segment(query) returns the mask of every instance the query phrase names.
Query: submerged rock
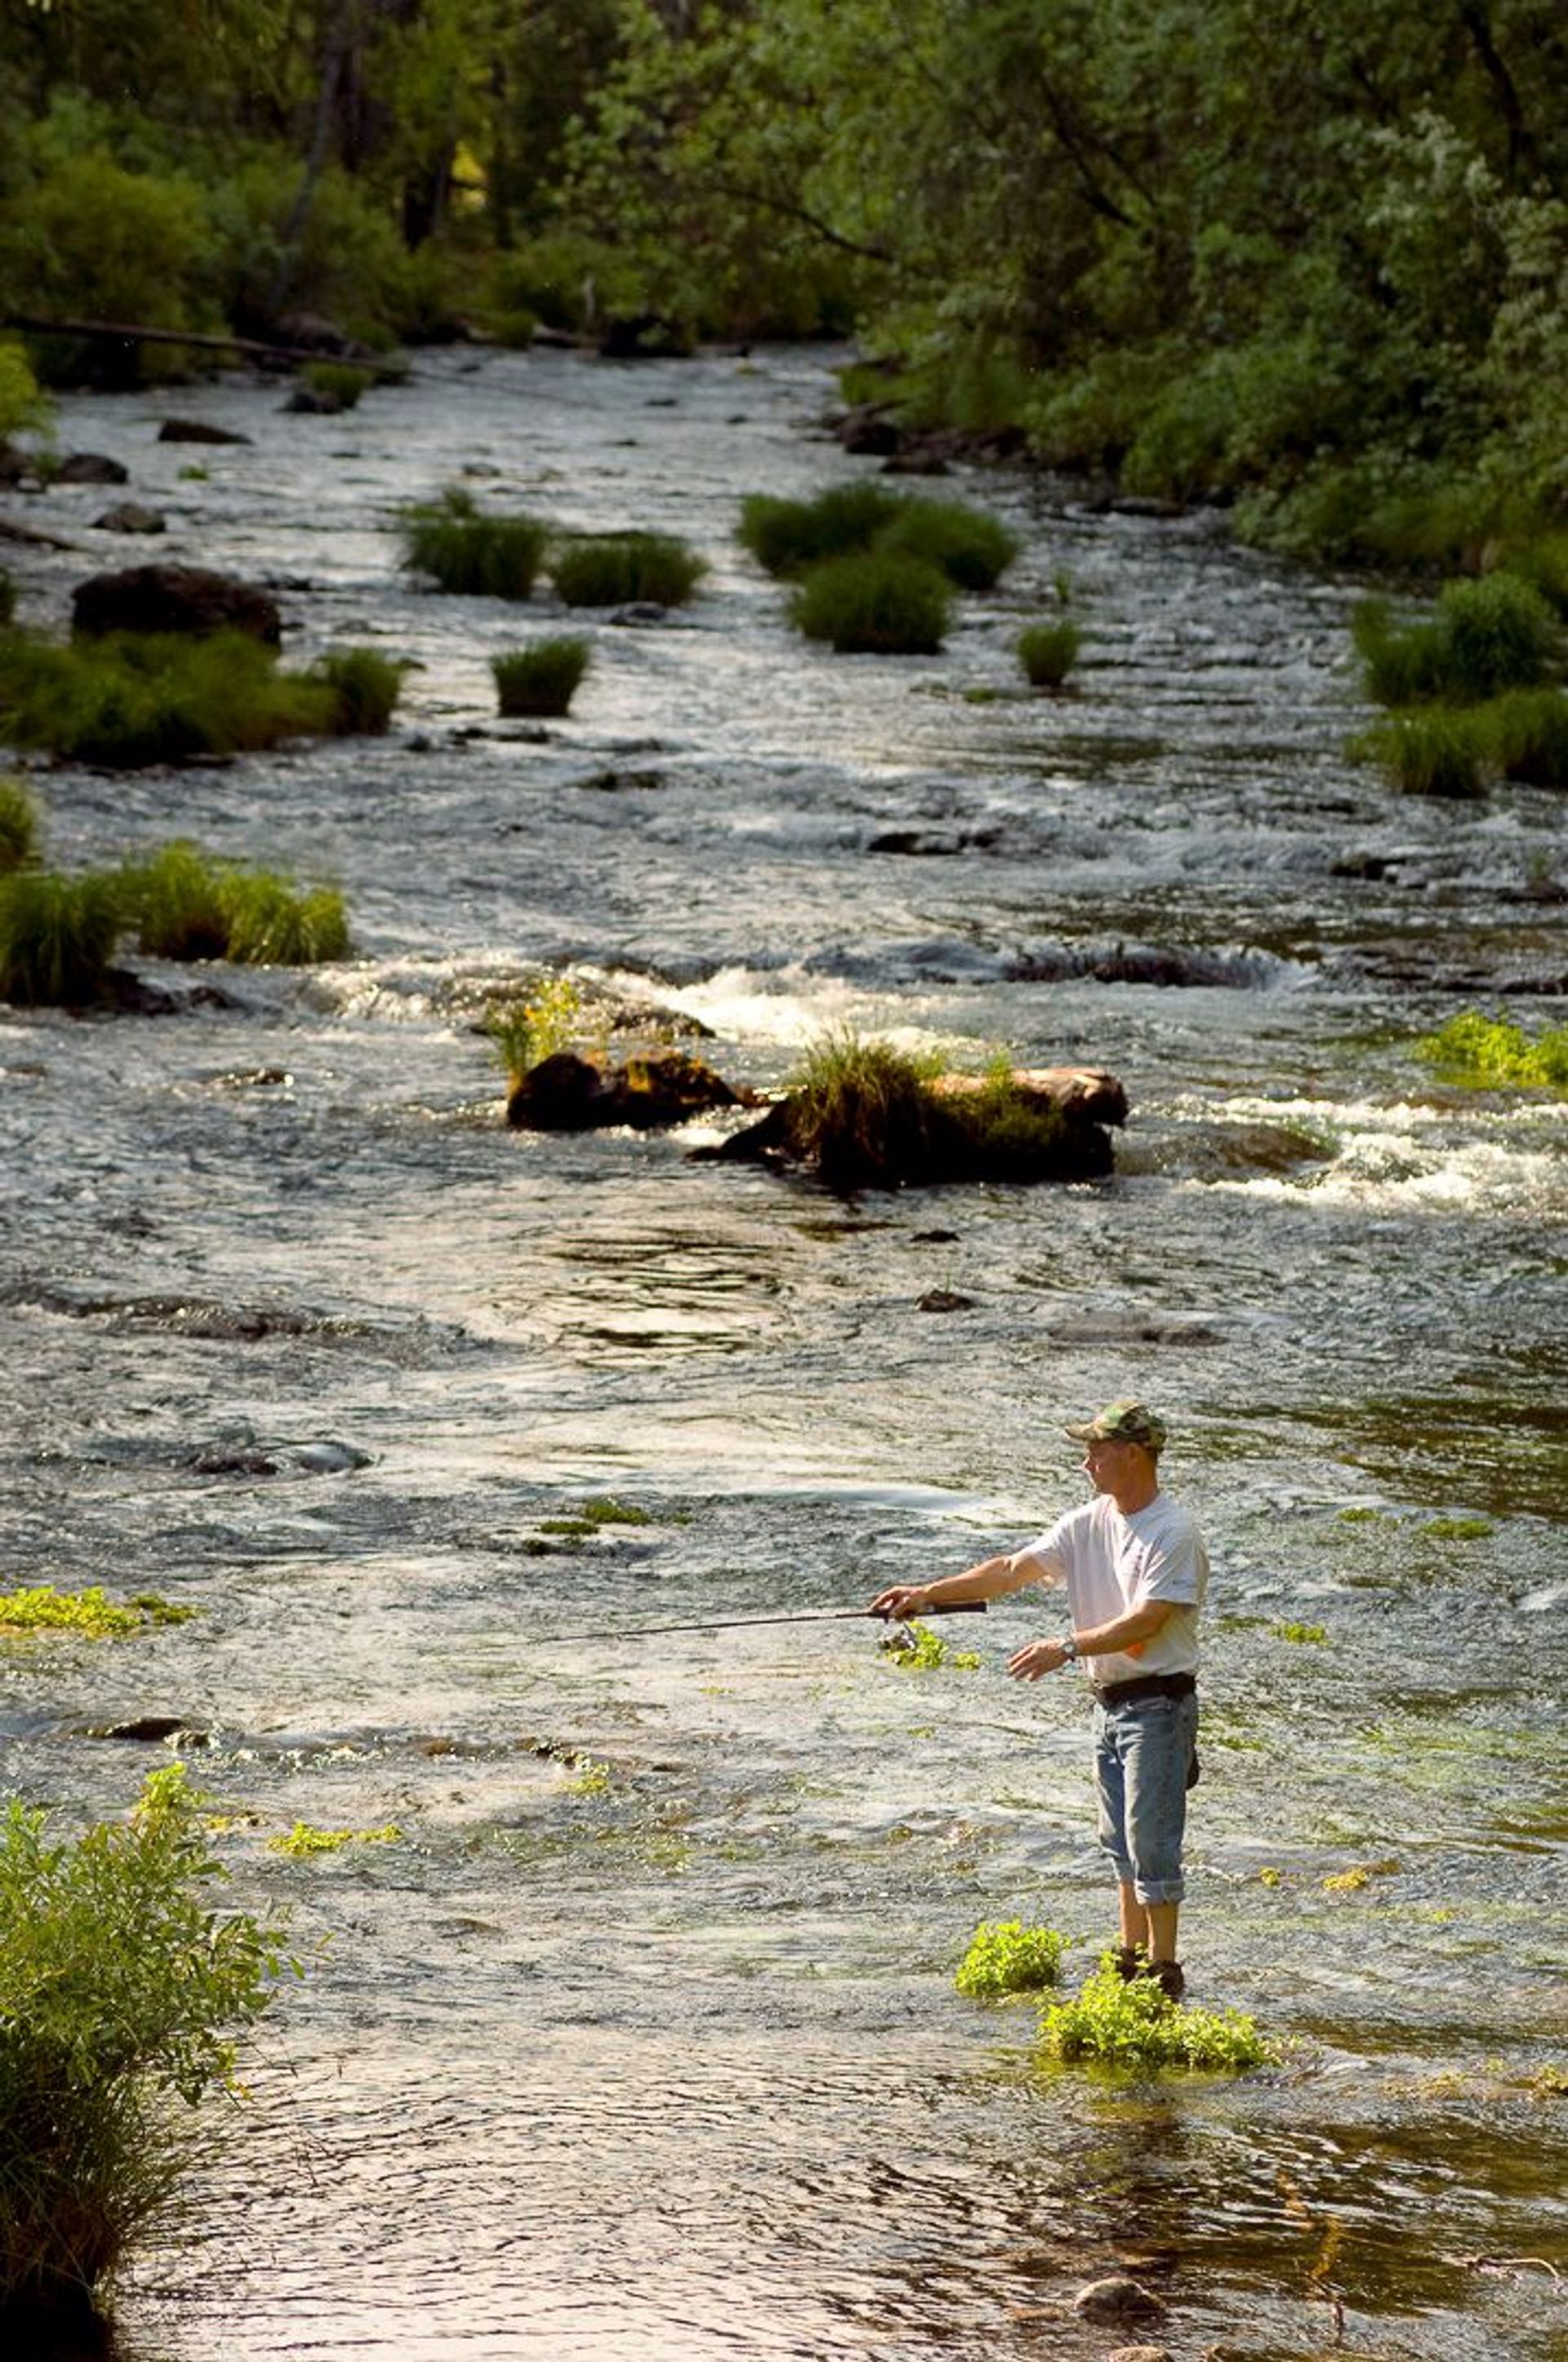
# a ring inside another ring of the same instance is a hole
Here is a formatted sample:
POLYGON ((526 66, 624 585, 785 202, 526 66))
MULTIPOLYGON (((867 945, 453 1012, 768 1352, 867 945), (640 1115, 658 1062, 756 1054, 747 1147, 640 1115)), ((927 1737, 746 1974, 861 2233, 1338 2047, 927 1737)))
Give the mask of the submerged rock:
POLYGON ((530 1067, 515 1083, 507 1104, 507 1122, 512 1128, 547 1131, 581 1131, 623 1126, 647 1129, 676 1125, 705 1110, 749 1103, 705 1063, 678 1051, 630 1058, 624 1065, 606 1070, 571 1052, 558 1053, 530 1067))
POLYGON ((67 455, 53 474, 57 484, 120 485, 129 481, 128 470, 124 464, 105 455, 84 452, 67 455))
POLYGON ((105 512, 94 520, 95 529, 124 534, 161 535, 167 528, 166 520, 161 513, 141 503, 127 501, 105 512))
POLYGON ((1085 2320, 1112 2323, 1163 2319, 1168 2312, 1164 2301, 1129 2277, 1118 2274, 1087 2285, 1074 2300, 1073 2310, 1085 2320))

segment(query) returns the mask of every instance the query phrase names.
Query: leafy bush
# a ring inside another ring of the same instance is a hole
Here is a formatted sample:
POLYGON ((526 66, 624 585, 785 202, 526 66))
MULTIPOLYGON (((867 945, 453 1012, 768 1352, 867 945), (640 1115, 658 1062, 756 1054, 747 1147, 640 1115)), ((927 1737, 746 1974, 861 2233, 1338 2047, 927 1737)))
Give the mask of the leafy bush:
POLYGON ((300 894, 284 877, 212 862, 186 841, 175 841, 141 863, 127 865, 122 872, 122 905, 137 930, 137 947, 146 955, 181 961, 225 958, 241 965, 312 965, 347 955, 349 941, 341 895, 322 888, 300 894))
POLYGON ((401 665, 368 648, 350 648, 327 654, 312 668, 309 679, 324 683, 331 692, 333 707, 330 729, 337 735, 385 734, 401 692, 403 674, 401 665))
POLYGON ((557 591, 568 606, 600 607, 641 601, 677 607, 688 602, 706 569, 703 562, 677 536, 639 531, 619 534, 572 536, 558 546, 549 568, 557 591))
POLYGON ((307 364, 301 373, 310 390, 330 402, 341 412, 355 408, 362 395, 375 381, 374 374, 365 369, 343 362, 326 360, 307 364))
POLYGON ((43 1815, 13 1801, 0 1827, 0 2304, 14 2322, 31 2314, 41 2323, 88 2315, 94 2295, 133 2246, 169 2211, 182 2180, 211 2146, 199 2104, 208 2094, 234 2090, 235 2036, 263 2015, 283 1968, 282 1922, 213 1911, 204 1890, 223 1873, 206 1853, 198 1796, 177 1764, 149 1776, 128 1823, 95 1825, 72 1843, 48 1843, 43 1815))
POLYGON ((19 1006, 81 1006, 99 997, 122 922, 121 886, 116 877, 92 875, 72 878, 51 873, 19 868, 0 879, 0 1000, 19 1006))
POLYGON ((1397 714, 1368 730, 1352 743, 1351 753, 1377 762, 1402 792, 1458 800, 1475 799, 1484 794, 1487 756, 1485 730, 1470 713, 1440 707, 1397 714))
POLYGON ((1017 638, 1017 654, 1028 679, 1036 688, 1056 688, 1062 686, 1077 657, 1082 639, 1078 626, 1069 619, 1029 627, 1017 638))
POLYGON ((994 517, 956 502, 908 499, 897 502, 890 516, 876 535, 873 546, 879 554, 917 557, 937 568, 958 589, 977 591, 990 589, 1017 554, 1019 545, 1014 535, 994 517))
POLYGON ((1568 1027, 1551 1029, 1533 1040, 1516 1024, 1470 1010, 1449 1020, 1436 1033, 1419 1038, 1415 1046, 1419 1055, 1446 1076, 1482 1087, 1568 1087, 1568 1027))
POLYGON ((284 739, 330 729, 336 702, 326 682, 278 671, 273 651, 244 634, 224 633, 199 640, 175 635, 124 634, 61 647, 12 634, 0 640, 0 735, 15 745, 45 748, 68 758, 117 769, 179 762, 197 755, 266 748, 284 739))
POLYGON ((35 806, 22 783, 16 778, 0 778, 0 877, 31 865, 36 856, 38 843, 38 822, 35 806))
POLYGON ((950 592, 945 576, 921 559, 868 554, 834 558, 812 568, 791 598, 790 620, 807 638, 829 642, 837 653, 933 654, 940 649, 948 621, 950 592))
POLYGON ((808 502, 756 493, 745 499, 738 538, 768 572, 777 577, 797 576, 825 560, 868 549, 879 531, 894 517, 900 505, 899 497, 878 484, 865 482, 832 489, 808 502))
POLYGON ((954 1979, 957 1992, 970 1998, 996 1998, 1007 1993, 1054 1986, 1058 1982, 1061 1960, 1068 1940, 1051 1927, 1024 1926, 1021 1921, 981 1923, 954 1979))
POLYGON ((507 517, 480 515, 469 493, 449 488, 436 503, 414 505, 404 513, 405 565, 411 569, 430 575, 442 591, 460 595, 485 595, 520 602, 529 597, 543 560, 549 535, 542 523, 522 514, 507 517))
POLYGON ((565 715, 590 663, 591 643, 581 636, 558 636, 539 640, 527 648, 492 658, 491 668, 497 686, 499 712, 506 717, 565 715))
POLYGON ((1088 2059, 1110 2066, 1145 2070, 1170 2068, 1240 2071, 1266 2063, 1276 2054, 1249 2016, 1234 2011, 1213 2013, 1171 2000, 1153 1977, 1122 1980, 1108 1961, 1089 1979, 1075 1999, 1048 2004, 1042 2014, 1039 2038, 1047 2054, 1065 2060, 1088 2059))

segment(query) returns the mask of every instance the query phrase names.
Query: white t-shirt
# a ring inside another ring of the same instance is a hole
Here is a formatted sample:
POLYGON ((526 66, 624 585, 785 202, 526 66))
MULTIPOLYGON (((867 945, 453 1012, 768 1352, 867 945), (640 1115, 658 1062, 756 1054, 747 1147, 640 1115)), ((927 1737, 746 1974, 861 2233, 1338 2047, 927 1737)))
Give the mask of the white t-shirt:
POLYGON ((1110 1621, 1150 1601, 1173 1601, 1176 1609, 1156 1635, 1132 1650, 1099 1655, 1082 1661, 1085 1671, 1098 1687, 1154 1673, 1196 1671, 1198 1661, 1197 1628, 1209 1578, 1209 1563, 1194 1518, 1182 1506, 1160 1491, 1143 1508, 1125 1517, 1105 1494, 1063 1516, 1055 1526, 1015 1555, 1039 1568, 1041 1582, 1066 1586, 1070 1617, 1075 1628, 1093 1628, 1110 1621))

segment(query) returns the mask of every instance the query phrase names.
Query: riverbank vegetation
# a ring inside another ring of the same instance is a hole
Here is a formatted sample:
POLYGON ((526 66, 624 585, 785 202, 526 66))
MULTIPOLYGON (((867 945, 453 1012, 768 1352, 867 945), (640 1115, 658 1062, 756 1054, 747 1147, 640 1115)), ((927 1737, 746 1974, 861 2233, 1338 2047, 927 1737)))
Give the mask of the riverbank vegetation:
POLYGON ((1387 720, 1372 725, 1353 742, 1353 752, 1377 762, 1403 792, 1474 799, 1496 778, 1549 787, 1568 787, 1568 699, 1558 685, 1568 652, 1562 605, 1505 566, 1479 579, 1452 580, 1443 587, 1432 614, 1397 624, 1384 598, 1364 600, 1352 618, 1368 697, 1393 709, 1387 720))
POLYGON ((1423 1037, 1415 1044, 1419 1054, 1444 1078, 1483 1087, 1568 1090, 1568 1027, 1550 1028, 1533 1038, 1516 1023, 1473 1010, 1455 1015, 1435 1032, 1423 1037))
POLYGON ((225 1874, 208 1854, 199 1798, 178 1764, 149 1776, 127 1822, 94 1825, 74 1840, 50 1841, 43 1814, 13 1801, 0 1827, 0 2135, 7 2167, 0 2181, 0 2323, 25 2343, 90 2322, 126 2255, 168 2216, 190 2171, 210 2153, 215 2120, 203 2102, 236 2092, 237 2039, 267 2011, 285 1966, 282 1920, 214 1910, 210 1889, 225 1874))

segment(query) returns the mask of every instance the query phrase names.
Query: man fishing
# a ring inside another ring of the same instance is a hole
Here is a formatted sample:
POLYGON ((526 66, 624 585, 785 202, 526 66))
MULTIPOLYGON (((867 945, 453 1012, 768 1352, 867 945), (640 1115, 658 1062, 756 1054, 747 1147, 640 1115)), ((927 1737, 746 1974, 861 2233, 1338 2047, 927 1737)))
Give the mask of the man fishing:
POLYGON ((928 1585, 889 1587, 873 1600, 871 1613, 901 1620, 1001 1596, 1035 1583, 1065 1587, 1070 1628, 1063 1637, 1028 1642, 1008 1661, 1009 1674, 1030 1683, 1077 1661, 1093 1686, 1099 1841, 1120 1882, 1120 1946, 1113 1958, 1123 1978, 1152 1975, 1173 2000, 1185 1989, 1177 1948, 1187 1791, 1197 1776, 1197 1629, 1209 1573, 1206 1552, 1191 1513, 1160 1489, 1157 1460, 1167 1433, 1163 1421, 1140 1401, 1122 1399, 1065 1432, 1085 1445, 1084 1465, 1096 1495, 1014 1554, 997 1556, 928 1585))

